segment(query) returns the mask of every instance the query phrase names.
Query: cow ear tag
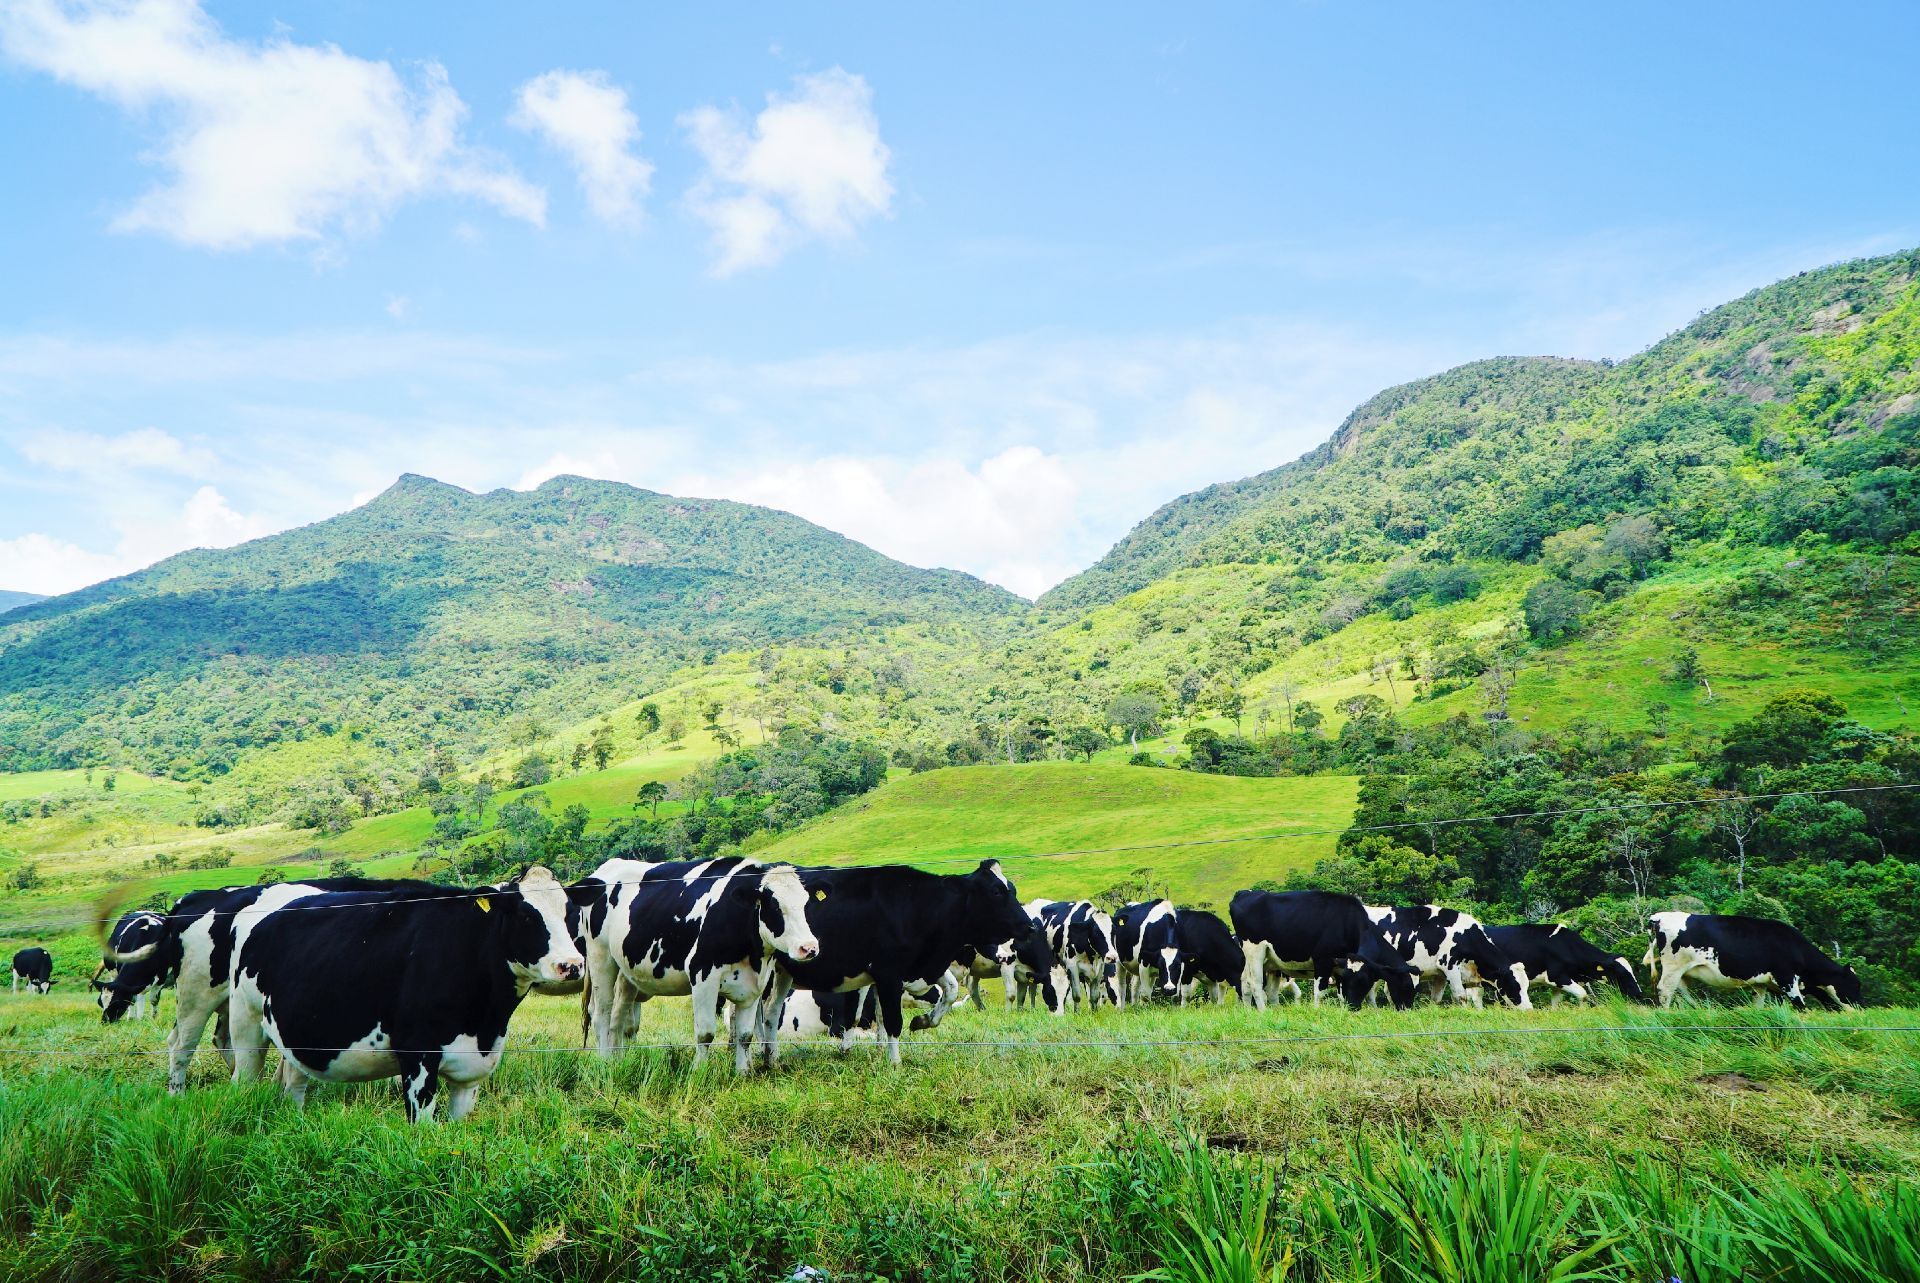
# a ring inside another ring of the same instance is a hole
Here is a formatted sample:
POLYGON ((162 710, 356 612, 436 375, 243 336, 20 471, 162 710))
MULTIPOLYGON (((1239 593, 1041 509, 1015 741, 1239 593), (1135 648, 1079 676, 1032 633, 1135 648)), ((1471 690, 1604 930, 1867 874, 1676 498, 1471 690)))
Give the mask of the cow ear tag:
POLYGON ((823 901, 828 897, 825 889, 821 888, 815 890, 814 897, 816 901, 823 901))
POLYGON ((484 912, 490 912, 491 907, 489 898, 484 896, 476 898, 475 902, 478 908, 484 912))

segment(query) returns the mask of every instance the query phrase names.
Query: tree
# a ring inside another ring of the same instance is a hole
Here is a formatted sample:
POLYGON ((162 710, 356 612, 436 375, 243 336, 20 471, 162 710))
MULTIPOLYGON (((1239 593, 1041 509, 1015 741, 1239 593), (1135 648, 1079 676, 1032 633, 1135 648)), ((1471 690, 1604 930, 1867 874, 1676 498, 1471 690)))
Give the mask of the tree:
POLYGON ((577 774, 582 770, 589 751, 587 744, 583 741, 578 741, 572 747, 569 757, 570 769, 577 774))
POLYGON ((1072 751, 1081 754, 1089 762, 1095 753, 1109 746, 1111 740, 1099 730, 1091 726, 1081 725, 1071 729, 1062 737, 1061 742, 1072 751))
POLYGON ((649 701, 643 703, 636 717, 636 722, 641 728, 643 734, 651 735, 661 728, 662 720, 660 712, 656 703, 649 701))
POLYGON ((1147 695, 1138 692, 1119 695, 1109 705, 1107 714, 1110 724, 1117 726, 1129 739, 1134 751, 1138 752, 1140 735, 1152 732, 1157 726, 1162 711, 1159 702, 1147 695))
POLYGON ((650 780, 640 786, 637 794, 636 809, 643 805, 649 808, 650 817, 657 820, 659 804, 667 798, 668 792, 666 785, 657 780, 650 780))
POLYGON ((606 725, 602 725, 595 729, 590 749, 597 768, 605 771, 615 751, 612 728, 606 725))
POLYGON ((1522 602, 1522 609, 1529 635, 1537 641, 1546 641, 1576 632, 1587 605, 1585 598, 1576 589, 1559 579, 1549 578, 1540 581, 1528 590, 1522 602))
POLYGON ((1301 732, 1312 734, 1324 721, 1324 716, 1312 701, 1302 700, 1293 705, 1289 722, 1301 732))
POLYGON ((1712 829, 1726 835, 1734 845, 1736 858, 1735 885, 1737 890, 1744 890, 1749 843, 1764 816, 1749 798, 1738 794, 1727 794, 1712 807, 1712 829))

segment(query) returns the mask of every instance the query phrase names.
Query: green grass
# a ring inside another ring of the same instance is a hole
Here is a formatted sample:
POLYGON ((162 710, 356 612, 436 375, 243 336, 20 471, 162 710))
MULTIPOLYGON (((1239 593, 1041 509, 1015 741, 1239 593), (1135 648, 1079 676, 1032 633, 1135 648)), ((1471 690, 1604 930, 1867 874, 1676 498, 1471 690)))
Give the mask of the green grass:
POLYGON ((757 855, 813 864, 900 861, 952 861, 1003 856, 1023 896, 1077 897, 1095 894, 1146 867, 1180 899, 1224 904, 1233 891, 1331 854, 1338 831, 1351 821, 1358 784, 1350 777, 1251 779, 1095 763, 1052 763, 954 768, 892 779, 881 788, 758 850, 757 855), (1312 836, 1169 848, 1152 845, 1291 831, 1311 831, 1312 836), (1100 852, 1031 860, 1012 858, 1058 851, 1100 852))
MULTIPOLYGON (((1573 1264, 1613 1283, 1910 1278, 1920 1160, 1920 1060, 1911 1034, 1846 1032, 1840 1026, 1914 1024, 1913 1011, 1800 1016, 1775 1008, 1471 1010, 1143 1009, 1062 1017, 960 1009, 938 1030, 910 1037, 904 1067, 889 1071, 870 1044, 844 1057, 822 1043, 795 1048, 779 1073, 736 1080, 725 1066, 693 1072, 684 1049, 639 1049, 611 1065, 577 1052, 577 1005, 531 998, 514 1021, 516 1045, 465 1124, 408 1129, 393 1084, 316 1088, 303 1115, 263 1088, 233 1089, 205 1055, 186 1098, 166 1099, 154 1057, 164 1025, 102 1027, 81 997, 0 1000, 0 1045, 85 1055, 0 1058, 0 1277, 23 1280, 133 1275, 228 1280, 367 1273, 391 1278, 777 1279, 808 1263, 839 1279, 1109 1280, 1137 1277, 1486 1283, 1568 1277, 1573 1264), (1162 1040, 1270 1039, 1169 1048, 1162 1040)), ((685 1042, 686 1003, 648 1003, 642 1038, 685 1042)))

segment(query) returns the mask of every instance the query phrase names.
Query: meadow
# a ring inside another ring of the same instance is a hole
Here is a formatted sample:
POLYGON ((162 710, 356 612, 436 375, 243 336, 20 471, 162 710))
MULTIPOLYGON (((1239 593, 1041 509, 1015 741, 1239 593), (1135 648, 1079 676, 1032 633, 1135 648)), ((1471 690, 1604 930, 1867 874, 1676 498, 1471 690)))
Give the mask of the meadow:
POLYGON ((642 1046, 613 1063, 580 1052, 576 1002, 532 997, 515 1019, 515 1047, 465 1123, 408 1128, 392 1084, 317 1089, 301 1113, 266 1086, 233 1088, 207 1053, 186 1097, 166 1098, 156 1058, 165 1022, 104 1027, 78 995, 0 1005, 0 1046, 36 1051, 0 1062, 0 1276, 10 1279, 310 1277, 783 1280, 804 1264, 833 1279, 902 1280, 1668 1280, 1875 1280, 1920 1278, 1920 1072, 1911 1011, 1799 1015, 1773 1006, 1646 1008, 1621 1004, 1531 1011, 1157 1008, 1060 1016, 1005 1011, 991 991, 986 1012, 959 1009, 937 1030, 910 1036, 905 1065, 890 1071, 873 1045, 804 1044, 772 1075, 690 1066, 684 1001, 649 1003, 642 1046))

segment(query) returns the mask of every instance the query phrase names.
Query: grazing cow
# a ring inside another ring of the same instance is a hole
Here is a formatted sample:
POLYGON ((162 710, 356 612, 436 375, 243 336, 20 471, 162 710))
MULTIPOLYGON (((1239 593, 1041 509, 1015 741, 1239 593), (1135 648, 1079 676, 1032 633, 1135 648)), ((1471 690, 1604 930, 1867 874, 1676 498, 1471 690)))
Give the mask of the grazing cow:
POLYGON ((1216 915, 1207 911, 1183 907, 1177 910, 1175 919, 1180 1001, 1184 1005, 1196 989, 1205 985, 1209 1001, 1219 1001, 1224 986, 1230 986, 1238 994, 1242 984, 1244 961, 1239 945, 1225 923, 1216 915))
POLYGON ((1396 1008, 1412 1005, 1414 972, 1386 939, 1358 897, 1319 891, 1272 892, 1243 889, 1230 902, 1230 917, 1242 958, 1240 997, 1260 1009, 1277 999, 1281 984, 1292 984, 1297 999, 1300 991, 1293 977, 1312 976, 1314 1002, 1319 1002, 1323 990, 1335 984, 1348 960, 1356 959, 1386 979, 1396 1008))
POLYGON ((45 996, 56 981, 52 978, 52 958, 45 948, 34 946, 18 951, 12 959, 12 991, 17 993, 21 982, 26 982, 30 992, 45 996))
POLYGON ((582 920, 589 974, 586 999, 599 1052, 611 1056, 627 1047, 637 1031, 643 1002, 662 995, 692 997, 696 1064, 703 1062, 717 1033, 723 1004, 732 1003, 729 1027, 736 1071, 747 1072, 755 1020, 766 984, 768 961, 776 950, 807 960, 818 952, 819 942, 808 924, 807 890, 791 865, 765 865, 736 855, 717 859, 644 864, 612 860, 573 888, 586 905, 582 920))
POLYGON ((1557 924, 1521 924, 1485 927, 1486 933, 1496 946, 1522 968, 1525 986, 1551 985, 1579 1001, 1591 1000, 1590 985, 1596 980, 1610 980, 1627 996, 1636 1001, 1646 1001, 1629 960, 1598 949, 1569 927, 1557 924))
MULTIPOLYGON (((167 929, 166 915, 150 910, 133 910, 121 916, 107 937, 100 964, 89 985, 96 991, 98 1005, 104 1011, 113 999, 114 990, 100 979, 104 975, 117 975, 123 958, 135 960, 146 956, 159 947, 167 929)), ((159 986, 146 985, 133 996, 133 1013, 136 1018, 146 1018, 158 1009, 159 986)))
POLYGON ((1005 1004, 1010 1007, 1037 1000, 1052 1014, 1060 1014, 1065 1010, 1068 982, 1066 968, 1054 953, 1043 928, 1031 920, 1033 929, 1012 946, 1011 961, 1001 961, 997 956, 964 949, 956 964, 968 987, 970 1000, 976 1009, 985 1010, 980 991, 980 980, 997 976, 1002 979, 1005 1004))
POLYGON ((808 920, 818 938, 818 956, 803 956, 783 948, 774 955, 777 966, 761 1012, 763 1054, 770 1067, 778 1064, 778 1024, 773 1018, 791 987, 844 993, 870 984, 875 991, 887 1059, 897 1065, 902 1028, 901 1001, 905 986, 934 984, 968 946, 978 953, 994 950, 1001 942, 1023 938, 1033 929, 998 861, 986 860, 968 874, 938 875, 902 866, 803 870, 808 920))
POLYGON ((1175 928, 1175 908, 1169 900, 1162 899, 1126 905, 1113 919, 1113 941, 1118 960, 1118 974, 1121 1005, 1146 997, 1140 990, 1142 976, 1150 969, 1158 978, 1152 992, 1162 997, 1173 997, 1179 990, 1179 952, 1175 928))
POLYGON ((148 989, 174 985, 176 990, 175 1020, 169 1035, 168 1091, 177 1094, 185 1089, 188 1068, 209 1020, 216 1021, 215 1043, 231 1069, 233 1061, 229 1036, 228 1006, 236 918, 250 913, 270 888, 281 906, 326 891, 381 887, 389 884, 355 877, 195 891, 175 903, 165 916, 164 927, 157 940, 143 941, 129 953, 112 953, 116 966, 115 976, 100 985, 103 1023, 120 1021, 136 998, 148 989))
MULTIPOLYGON (((1524 970, 1496 945, 1476 918, 1462 911, 1430 905, 1367 909, 1400 958, 1419 974, 1421 985, 1436 994, 1444 987, 1456 1001, 1471 1001, 1476 1008, 1483 1004, 1482 983, 1491 983, 1500 999, 1520 1009, 1532 1009, 1524 970)), ((1380 979, 1368 962, 1351 960, 1342 986, 1350 1004, 1357 1005, 1380 979)))
MULTIPOLYGON (((788 994, 777 1016, 781 1037, 829 1036, 839 1039, 842 1052, 849 1050, 855 1037, 877 1037, 880 1007, 874 989, 870 986, 840 994, 795 988, 788 994)), ((960 982, 951 970, 935 986, 908 986, 903 992, 903 1000, 928 1009, 914 1016, 908 1028, 915 1031, 937 1027, 957 996, 960 982)))
POLYGON ((1804 1008, 1807 992, 1829 1007, 1861 1003, 1861 982, 1851 967, 1834 962, 1792 926, 1775 920, 1734 915, 1710 915, 1671 911, 1653 914, 1649 921, 1650 941, 1644 961, 1657 978, 1658 1000, 1663 1007, 1671 1004, 1674 994, 1690 979, 1714 988, 1752 988, 1758 994, 1770 991, 1784 995, 1795 1007, 1804 1008))
POLYGON ((464 1118, 504 1052, 509 1019, 531 988, 579 981, 586 965, 567 928, 568 890, 544 867, 534 866, 515 880, 469 890, 408 881, 289 898, 272 885, 235 922, 229 1016, 236 1082, 256 1075, 269 1040, 282 1054, 281 1083, 293 1101, 303 1104, 310 1080, 357 1082, 400 1076, 409 1122, 431 1120, 442 1080, 448 1085, 448 1119, 464 1118))
POLYGON ((1117 1008, 1123 1005, 1118 979, 1119 956, 1114 945, 1112 917, 1085 900, 1070 902, 1035 900, 1024 906, 1029 915, 1041 922, 1048 935, 1050 946, 1067 967, 1070 1001, 1084 1001, 1090 1008, 1097 1006, 1103 996, 1117 1008))

